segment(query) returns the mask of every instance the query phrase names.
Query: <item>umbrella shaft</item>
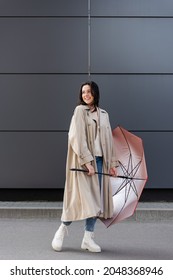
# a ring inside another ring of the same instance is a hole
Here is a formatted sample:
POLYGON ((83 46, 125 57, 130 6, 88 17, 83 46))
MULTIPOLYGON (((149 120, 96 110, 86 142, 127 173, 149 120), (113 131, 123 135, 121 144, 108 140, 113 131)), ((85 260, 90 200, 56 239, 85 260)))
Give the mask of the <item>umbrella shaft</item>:
MULTIPOLYGON (((147 180, 145 179, 138 178, 126 176, 117 175, 119 176, 116 176, 116 178, 119 178, 131 180, 147 180)), ((70 170, 73 171, 77 171, 84 172, 88 173, 88 170, 84 169, 71 168, 70 170)), ((96 174, 103 175, 113 177, 112 175, 108 173, 96 172, 94 173, 96 174)))

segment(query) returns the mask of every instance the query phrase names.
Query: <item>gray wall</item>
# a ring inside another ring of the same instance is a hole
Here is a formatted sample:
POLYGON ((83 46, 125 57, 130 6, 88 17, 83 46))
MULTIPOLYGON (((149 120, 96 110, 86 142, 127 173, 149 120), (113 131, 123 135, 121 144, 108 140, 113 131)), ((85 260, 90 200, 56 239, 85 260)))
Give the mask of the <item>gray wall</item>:
MULTIPOLYGON (((64 188, 65 166, 68 128, 78 95, 80 84, 88 79, 88 0, 8 0, 0 2, 0 149, 0 188, 64 188)), ((172 167, 172 155, 173 129, 172 125, 173 113, 172 107, 173 69, 173 0, 148 0, 91 0, 90 60, 91 79, 95 80, 99 85, 101 93, 101 106, 109 112, 112 128, 120 125, 142 137, 144 143, 149 179, 146 188, 173 188, 171 175, 172 167)))

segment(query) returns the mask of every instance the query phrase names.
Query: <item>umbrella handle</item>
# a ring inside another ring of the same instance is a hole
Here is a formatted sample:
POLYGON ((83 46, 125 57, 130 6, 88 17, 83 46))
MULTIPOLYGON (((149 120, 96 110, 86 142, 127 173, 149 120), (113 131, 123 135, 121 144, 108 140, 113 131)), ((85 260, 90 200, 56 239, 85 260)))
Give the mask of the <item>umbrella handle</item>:
MULTIPOLYGON (((84 169, 73 168, 69 169, 72 171, 78 171, 88 173, 88 170, 84 169)), ((108 176, 113 176, 109 174, 108 173, 96 172, 95 172, 95 174, 105 175, 108 176)))
MULTIPOLYGON (((133 180, 131 179, 140 180, 146 180, 144 179, 136 178, 125 176, 124 176, 119 175, 115 177, 118 178, 133 180)), ((69 169, 72 171, 76 171, 88 173, 88 170, 84 169, 73 168, 69 169)), ((94 173, 97 174, 108 176, 113 177, 112 175, 108 173, 96 172, 94 173)))

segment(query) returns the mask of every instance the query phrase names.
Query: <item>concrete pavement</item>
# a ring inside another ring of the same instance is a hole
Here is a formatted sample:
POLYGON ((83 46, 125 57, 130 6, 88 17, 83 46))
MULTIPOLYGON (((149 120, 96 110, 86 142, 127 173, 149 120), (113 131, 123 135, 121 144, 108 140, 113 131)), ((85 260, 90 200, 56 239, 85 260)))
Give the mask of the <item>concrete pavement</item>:
POLYGON ((134 216, 120 223, 114 225, 107 229, 102 222, 98 219, 95 232, 95 240, 102 248, 102 253, 90 253, 86 251, 82 251, 80 247, 83 235, 84 221, 73 222, 69 229, 69 234, 65 238, 63 252, 56 252, 52 250, 51 243, 53 236, 60 223, 60 219, 62 203, 28 202, 19 203, 0 202, 0 260, 16 260, 20 259, 25 260, 70 260, 105 259, 120 260, 149 259, 158 260, 160 259, 173 260, 173 203, 140 203, 134 216))

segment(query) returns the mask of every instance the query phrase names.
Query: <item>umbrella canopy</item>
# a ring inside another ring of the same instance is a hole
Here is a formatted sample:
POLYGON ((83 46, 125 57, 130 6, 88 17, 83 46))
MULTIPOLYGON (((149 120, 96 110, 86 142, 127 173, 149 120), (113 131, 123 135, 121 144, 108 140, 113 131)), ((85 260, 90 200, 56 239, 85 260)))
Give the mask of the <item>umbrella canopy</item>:
POLYGON ((147 172, 145 159, 143 145, 141 138, 140 138, 121 127, 117 127, 117 128, 113 130, 113 138, 116 150, 117 158, 119 162, 119 166, 117 167, 118 177, 110 177, 112 187, 113 201, 114 209, 114 213, 112 218, 105 219, 101 218, 102 222, 108 227, 113 224, 123 220, 133 215, 142 192, 144 187, 147 180, 147 172))

